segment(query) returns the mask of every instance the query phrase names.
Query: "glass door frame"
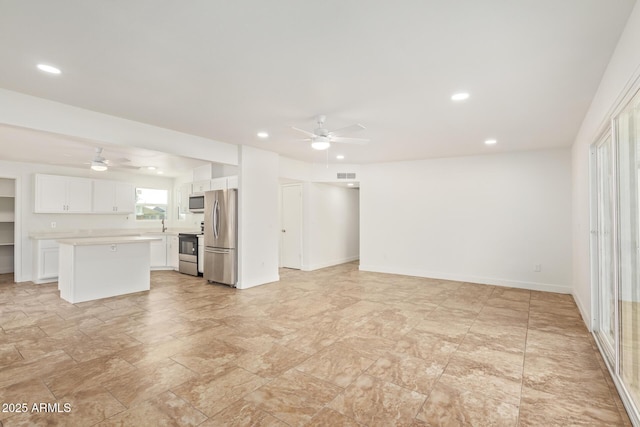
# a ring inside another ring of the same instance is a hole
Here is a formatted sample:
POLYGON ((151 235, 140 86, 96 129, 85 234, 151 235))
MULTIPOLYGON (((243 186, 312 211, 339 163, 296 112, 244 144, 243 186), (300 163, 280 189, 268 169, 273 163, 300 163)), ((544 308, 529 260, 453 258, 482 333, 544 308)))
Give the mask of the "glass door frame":
POLYGON ((615 136, 615 123, 613 119, 609 126, 590 147, 590 166, 591 176, 590 203, 591 207, 590 226, 592 302, 592 329, 594 334, 598 339, 600 347, 604 357, 612 366, 615 372, 619 373, 619 334, 618 289, 618 266, 617 205, 617 142, 615 136), (598 148, 606 143, 610 139, 610 155, 611 181, 610 192, 611 229, 610 233, 612 242, 611 247, 613 292, 614 314, 613 343, 610 343, 606 333, 600 330, 602 324, 601 313, 602 284, 600 278, 601 267, 600 262, 600 219, 598 205, 600 201, 600 174, 598 158, 598 148))

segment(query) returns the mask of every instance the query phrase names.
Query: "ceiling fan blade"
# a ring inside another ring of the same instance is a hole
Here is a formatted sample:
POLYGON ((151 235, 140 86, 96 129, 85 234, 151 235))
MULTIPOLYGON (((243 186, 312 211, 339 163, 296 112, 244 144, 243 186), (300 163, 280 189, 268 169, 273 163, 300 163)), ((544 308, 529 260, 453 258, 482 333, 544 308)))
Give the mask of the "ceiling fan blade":
POLYGON ((313 133, 306 130, 305 130, 298 128, 292 126, 291 129, 298 131, 310 137, 315 137, 317 136, 313 133))
POLYGON ((109 166, 114 168, 117 169, 129 169, 133 170, 142 169, 138 166, 129 165, 119 164, 109 164, 109 166))
POLYGON ((359 124, 354 124, 341 128, 340 128, 330 132, 331 137, 332 136, 339 136, 348 133, 364 130, 365 128, 363 125, 359 124))
POLYGON ((333 136, 330 138, 331 142, 343 143, 347 143, 363 145, 369 142, 369 139, 360 138, 342 137, 337 137, 333 136))

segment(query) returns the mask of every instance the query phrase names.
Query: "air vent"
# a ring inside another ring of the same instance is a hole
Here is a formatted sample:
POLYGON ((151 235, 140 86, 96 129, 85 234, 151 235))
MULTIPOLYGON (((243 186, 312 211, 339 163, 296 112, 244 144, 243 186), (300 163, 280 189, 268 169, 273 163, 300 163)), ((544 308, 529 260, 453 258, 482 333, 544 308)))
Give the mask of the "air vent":
POLYGON ((351 180, 356 179, 356 173, 337 173, 337 179, 347 179, 351 180))

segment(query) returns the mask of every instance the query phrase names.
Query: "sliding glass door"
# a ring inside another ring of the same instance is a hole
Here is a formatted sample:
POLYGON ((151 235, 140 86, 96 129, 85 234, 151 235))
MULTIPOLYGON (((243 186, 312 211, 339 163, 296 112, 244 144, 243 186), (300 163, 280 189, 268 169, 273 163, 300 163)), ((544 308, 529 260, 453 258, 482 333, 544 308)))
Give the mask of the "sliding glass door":
POLYGON ((604 138, 596 145, 595 153, 596 157, 596 231, 597 265, 598 311, 596 332, 599 336, 605 355, 611 364, 615 365, 615 356, 616 298, 614 273, 613 208, 613 183, 614 183, 611 133, 609 131, 604 138))
POLYGON ((619 375, 637 408, 640 404, 640 278, 639 274, 640 216, 639 194, 640 152, 640 95, 637 95, 615 120, 616 137, 618 153, 617 159, 618 177, 618 211, 617 215, 618 229, 618 278, 619 344, 619 375))
POLYGON ((640 91, 613 117, 611 129, 592 148, 593 159, 592 236, 593 280, 596 292, 594 334, 612 371, 613 377, 632 418, 640 423, 640 331, 640 91))

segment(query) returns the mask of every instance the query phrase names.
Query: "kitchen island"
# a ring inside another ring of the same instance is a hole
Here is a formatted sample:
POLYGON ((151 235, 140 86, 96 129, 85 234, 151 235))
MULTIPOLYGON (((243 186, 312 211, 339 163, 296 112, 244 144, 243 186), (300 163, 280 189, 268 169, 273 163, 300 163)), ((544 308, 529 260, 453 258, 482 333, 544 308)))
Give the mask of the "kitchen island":
POLYGON ((156 237, 132 236, 112 236, 110 237, 72 238, 58 240, 59 246, 59 269, 58 286, 61 298, 71 303, 75 303, 150 290, 150 242, 160 240, 156 237))

